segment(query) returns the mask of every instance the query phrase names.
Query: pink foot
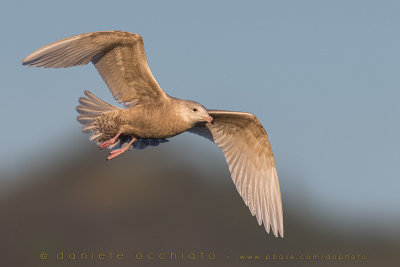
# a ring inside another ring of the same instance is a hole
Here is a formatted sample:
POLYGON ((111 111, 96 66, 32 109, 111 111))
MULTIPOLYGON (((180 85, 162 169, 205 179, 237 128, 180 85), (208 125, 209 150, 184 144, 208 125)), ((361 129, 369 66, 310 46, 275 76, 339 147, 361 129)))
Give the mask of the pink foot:
POLYGON ((121 149, 117 149, 110 152, 110 154, 107 158, 107 160, 110 160, 122 154, 127 150, 123 148, 119 148, 121 149))
POLYGON ((121 134, 121 131, 117 131, 119 132, 112 138, 104 142, 100 145, 100 149, 104 149, 104 148, 109 146, 113 144, 114 144, 117 139, 121 134))
POLYGON ((136 139, 135 138, 131 138, 133 139, 125 146, 121 148, 117 149, 111 151, 109 157, 108 155, 107 160, 110 160, 126 152, 126 151, 136 139))
POLYGON ((109 140, 108 140, 104 142, 100 145, 100 149, 103 149, 115 143, 115 140, 111 139, 109 140))

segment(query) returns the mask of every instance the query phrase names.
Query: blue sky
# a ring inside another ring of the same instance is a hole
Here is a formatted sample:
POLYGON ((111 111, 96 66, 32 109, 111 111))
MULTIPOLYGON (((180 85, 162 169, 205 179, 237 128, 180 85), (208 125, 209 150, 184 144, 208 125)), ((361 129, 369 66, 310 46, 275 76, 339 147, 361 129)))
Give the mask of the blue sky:
MULTIPOLYGON (((25 56, 44 45, 72 35, 99 30, 123 30, 138 33, 143 36, 149 64, 154 75, 163 89, 169 94, 181 98, 195 100, 210 108, 246 111, 256 114, 269 134, 279 168, 295 173, 280 182, 286 190, 296 192, 296 185, 305 187, 317 204, 328 213, 359 214, 362 219, 400 222, 398 187, 400 189, 400 126, 399 122, 400 108, 400 52, 400 3, 395 1, 108 1, 2 1, 0 5, 0 21, 2 56, 1 73, 1 93, 2 147, 0 168, 10 170, 38 155, 42 155, 65 144, 70 137, 81 137, 79 124, 75 121, 77 100, 86 88, 110 103, 116 103, 92 65, 65 69, 39 69, 23 67, 20 62, 25 56)), ((184 136, 194 140, 195 145, 203 144, 194 137, 184 136)))

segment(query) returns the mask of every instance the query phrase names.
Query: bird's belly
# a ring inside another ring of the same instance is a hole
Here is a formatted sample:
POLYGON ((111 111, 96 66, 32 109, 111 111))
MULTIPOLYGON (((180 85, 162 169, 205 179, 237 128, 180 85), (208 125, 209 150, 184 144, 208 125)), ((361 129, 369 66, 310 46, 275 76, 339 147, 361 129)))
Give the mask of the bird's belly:
POLYGON ((148 121, 144 122, 137 121, 123 126, 123 130, 122 132, 126 135, 131 135, 138 138, 167 138, 172 137, 181 133, 187 129, 181 129, 178 127, 174 127, 174 125, 171 125, 157 121, 152 122, 148 121))

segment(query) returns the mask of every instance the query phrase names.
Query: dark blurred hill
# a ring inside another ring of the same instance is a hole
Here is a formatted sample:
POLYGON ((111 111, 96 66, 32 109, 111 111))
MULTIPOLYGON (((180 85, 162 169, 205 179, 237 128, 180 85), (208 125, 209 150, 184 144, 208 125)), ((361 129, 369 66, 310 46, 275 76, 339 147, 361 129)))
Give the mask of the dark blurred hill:
POLYGON ((284 219, 286 235, 284 239, 276 238, 271 234, 267 235, 252 216, 235 189, 225 164, 215 164, 203 172, 189 154, 180 154, 170 148, 165 149, 153 148, 142 151, 132 151, 113 161, 105 162, 105 152, 101 152, 92 144, 78 144, 78 150, 65 156, 55 154, 40 160, 19 172, 19 184, 8 191, 6 184, 2 187, 0 201, 1 222, 0 227, 0 266, 85 266, 89 264, 95 266, 175 265, 181 263, 192 265, 227 266, 255 265, 312 266, 397 266, 399 245, 367 233, 358 237, 341 235, 323 227, 316 230, 307 225, 307 221, 318 221, 319 218, 296 218, 295 205, 284 200, 284 219), (359 253, 367 256, 367 260, 277 260, 273 261, 257 260, 240 260, 240 255, 309 255, 322 254, 341 255, 359 253), (68 253, 82 253, 123 253, 123 260, 68 260, 68 253), (134 255, 147 255, 154 252, 155 259, 137 260, 134 255), (171 252, 176 253, 178 259, 160 260, 156 255, 170 257, 171 252), (215 255, 216 260, 200 259, 201 255, 215 255), (47 260, 41 260, 39 255, 43 250, 49 254, 47 260), (197 260, 187 260, 187 255, 192 252, 196 253, 197 260), (64 260, 56 260, 56 254, 64 251, 64 260), (183 250, 186 259, 179 258, 183 250))

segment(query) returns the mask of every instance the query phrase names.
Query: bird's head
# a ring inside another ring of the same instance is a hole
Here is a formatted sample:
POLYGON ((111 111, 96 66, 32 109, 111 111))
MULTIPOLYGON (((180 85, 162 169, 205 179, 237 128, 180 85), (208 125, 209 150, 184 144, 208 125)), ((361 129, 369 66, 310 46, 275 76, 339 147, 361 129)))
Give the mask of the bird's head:
POLYGON ((189 122, 194 125, 200 122, 207 122, 212 123, 213 119, 208 113, 206 108, 202 105, 198 103, 193 101, 186 100, 182 102, 181 108, 181 112, 185 121, 189 122))

